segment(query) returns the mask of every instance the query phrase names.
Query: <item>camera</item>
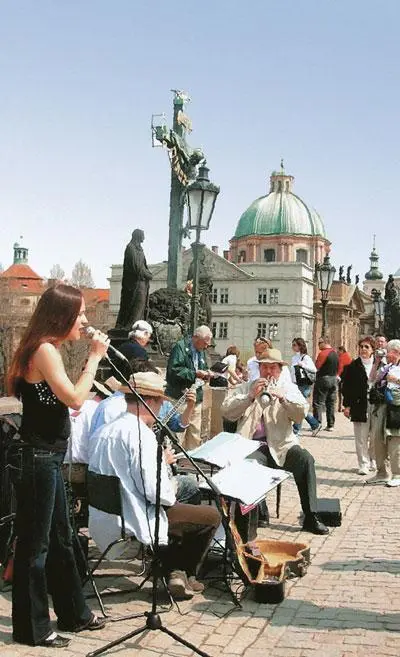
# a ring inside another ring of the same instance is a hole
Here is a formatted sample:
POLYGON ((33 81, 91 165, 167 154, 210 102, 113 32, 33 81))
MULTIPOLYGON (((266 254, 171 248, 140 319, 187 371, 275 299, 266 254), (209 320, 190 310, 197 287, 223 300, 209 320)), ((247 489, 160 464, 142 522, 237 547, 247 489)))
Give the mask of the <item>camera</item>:
POLYGON ((381 358, 385 357, 387 353, 386 349, 380 348, 381 349, 376 349, 375 354, 377 356, 380 358, 381 358))

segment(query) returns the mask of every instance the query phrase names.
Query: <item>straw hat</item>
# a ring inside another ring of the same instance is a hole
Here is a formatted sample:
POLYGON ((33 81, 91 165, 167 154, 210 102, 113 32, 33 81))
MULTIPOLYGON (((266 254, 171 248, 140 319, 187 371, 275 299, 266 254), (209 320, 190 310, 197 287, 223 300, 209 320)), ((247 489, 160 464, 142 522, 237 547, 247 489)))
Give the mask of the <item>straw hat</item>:
POLYGON ((95 388, 95 391, 100 393, 106 397, 109 397, 112 393, 110 389, 100 382, 94 379, 93 384, 93 388, 95 388))
POLYGON ((274 363, 282 365, 288 365, 287 361, 282 360, 282 356, 280 350, 273 348, 269 349, 266 349, 260 356, 257 360, 258 363, 267 363, 274 364, 274 363))
MULTIPOLYGON (((166 382, 160 375, 153 372, 139 372, 130 376, 129 382, 132 386, 140 395, 145 396, 159 397, 166 398, 165 391, 166 382)), ((117 385, 116 389, 121 392, 129 394, 131 391, 129 387, 125 384, 121 384, 115 379, 117 385)))

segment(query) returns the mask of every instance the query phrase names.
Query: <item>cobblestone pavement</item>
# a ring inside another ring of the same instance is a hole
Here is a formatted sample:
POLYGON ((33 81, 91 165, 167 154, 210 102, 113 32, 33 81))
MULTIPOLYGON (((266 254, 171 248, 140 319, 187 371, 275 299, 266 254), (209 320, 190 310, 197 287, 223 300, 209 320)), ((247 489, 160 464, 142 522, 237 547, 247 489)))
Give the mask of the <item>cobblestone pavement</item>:
MULTIPOLYGON (((321 433, 319 438, 314 438, 305 430, 302 442, 315 456, 320 497, 340 497, 343 516, 342 526, 331 530, 328 536, 318 537, 300 532, 298 523, 299 503, 293 482, 283 484, 280 520, 272 518, 270 528, 261 531, 262 536, 297 541, 310 540, 312 553, 312 562, 306 577, 287 582, 285 601, 278 605, 258 604, 248 597, 244 600, 242 609, 222 618, 216 616, 232 608, 228 594, 209 587, 192 601, 180 604, 180 613, 174 610, 162 616, 164 624, 213 657, 221 656, 267 657, 381 657, 400 656, 400 489, 365 485, 363 478, 356 474, 356 459, 350 423, 339 415, 335 434, 321 433)), ((85 632, 73 636, 70 646, 62 651, 21 646, 11 643, 10 592, 0 594, 0 657, 10 657, 61 654, 65 657, 79 657, 144 624, 143 618, 108 624, 102 632, 85 632)), ((141 657, 195 655, 162 632, 150 632, 106 653, 110 655, 137 655, 141 657)), ((139 594, 106 598, 111 615, 146 611, 150 603, 150 588, 139 594)), ((271 493, 271 511, 274 507, 275 495, 271 493)), ((136 568, 137 562, 128 563, 129 567, 136 568)))

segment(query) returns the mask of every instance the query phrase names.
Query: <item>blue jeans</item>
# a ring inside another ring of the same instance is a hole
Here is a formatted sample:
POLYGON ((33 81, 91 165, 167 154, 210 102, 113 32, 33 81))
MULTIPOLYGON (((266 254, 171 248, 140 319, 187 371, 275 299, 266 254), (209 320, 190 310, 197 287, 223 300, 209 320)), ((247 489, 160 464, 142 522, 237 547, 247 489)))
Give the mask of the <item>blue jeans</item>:
POLYGON ((72 535, 67 505, 64 483, 60 468, 64 458, 64 453, 34 448, 27 446, 23 448, 21 480, 18 487, 17 498, 16 530, 17 538, 15 554, 12 594, 12 603, 13 637, 17 642, 35 646, 48 637, 52 631, 49 618, 48 593, 52 594, 54 609, 60 623, 71 629, 90 620, 91 613, 85 601, 72 547, 72 535))
MULTIPOLYGON (((316 428, 320 425, 318 421, 311 413, 308 413, 305 419, 308 423, 312 430, 316 428)), ((299 386, 299 389, 302 394, 304 398, 308 399, 310 397, 312 386, 299 386)), ((293 426, 293 430, 296 435, 301 429, 302 423, 294 423, 293 426)))

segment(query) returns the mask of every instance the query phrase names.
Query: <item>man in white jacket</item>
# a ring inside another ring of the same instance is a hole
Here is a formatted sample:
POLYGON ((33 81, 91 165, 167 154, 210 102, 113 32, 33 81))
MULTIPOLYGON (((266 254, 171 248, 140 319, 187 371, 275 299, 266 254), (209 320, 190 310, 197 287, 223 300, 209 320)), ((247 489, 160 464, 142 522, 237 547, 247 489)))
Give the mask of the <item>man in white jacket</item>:
POLYGON ((296 483, 304 516, 303 530, 318 534, 326 534, 330 530, 318 519, 317 511, 316 478, 314 460, 311 454, 299 445, 298 437, 293 433, 293 422, 300 423, 305 416, 308 406, 298 387, 282 375, 282 368, 287 364, 282 359, 280 351, 276 349, 266 349, 258 358, 260 369, 260 376, 257 380, 244 383, 232 390, 223 403, 221 409, 224 418, 230 421, 238 421, 237 432, 245 437, 262 441, 262 447, 250 457, 265 465, 274 468, 280 468, 292 473, 296 483))

